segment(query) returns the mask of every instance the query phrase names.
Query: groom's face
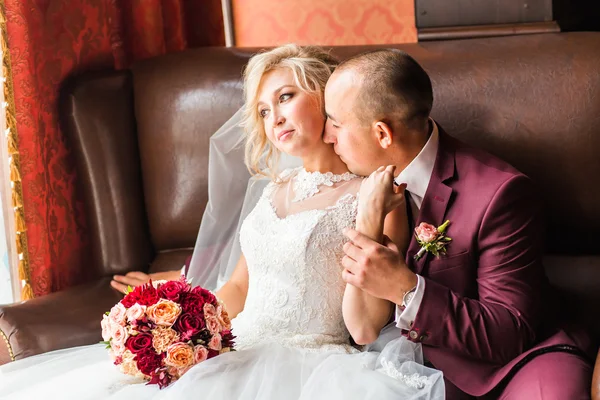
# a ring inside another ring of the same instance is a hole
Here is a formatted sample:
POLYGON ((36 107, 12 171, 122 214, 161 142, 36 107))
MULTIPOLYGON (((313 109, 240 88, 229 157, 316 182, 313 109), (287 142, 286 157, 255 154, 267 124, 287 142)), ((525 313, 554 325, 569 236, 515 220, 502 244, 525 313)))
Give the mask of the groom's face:
POLYGON ((325 90, 325 107, 328 118, 325 125, 324 142, 333 144, 335 151, 351 172, 363 176, 367 176, 379 167, 381 162, 381 147, 376 139, 376 135, 369 124, 361 121, 357 114, 361 107, 357 102, 360 95, 360 78, 354 70, 344 70, 340 72, 334 72, 327 83, 325 90))

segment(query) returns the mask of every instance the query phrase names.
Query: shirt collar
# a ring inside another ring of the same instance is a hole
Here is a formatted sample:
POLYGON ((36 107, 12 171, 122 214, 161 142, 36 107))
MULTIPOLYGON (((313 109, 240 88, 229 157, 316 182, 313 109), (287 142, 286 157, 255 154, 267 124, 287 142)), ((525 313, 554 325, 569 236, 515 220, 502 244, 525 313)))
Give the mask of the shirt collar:
POLYGON ((420 198, 424 198, 433 170, 437 155, 439 144, 439 133, 437 125, 433 119, 430 119, 433 127, 431 135, 425 145, 419 153, 399 175, 395 179, 396 184, 407 183, 406 189, 412 194, 419 196, 420 198))

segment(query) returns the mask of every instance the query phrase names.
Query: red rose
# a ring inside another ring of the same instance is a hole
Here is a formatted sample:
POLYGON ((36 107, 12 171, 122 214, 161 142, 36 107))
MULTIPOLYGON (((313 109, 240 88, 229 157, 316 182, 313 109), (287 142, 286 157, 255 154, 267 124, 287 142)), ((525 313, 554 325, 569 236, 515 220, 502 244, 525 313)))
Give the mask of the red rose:
POLYGON ((181 293, 180 298, 180 304, 183 310, 183 313, 190 313, 196 315, 203 315, 203 307, 205 302, 199 294, 191 292, 181 293))
POLYGON ((196 287, 192 289, 192 293, 198 294, 203 299, 204 303, 210 303, 214 305, 215 307, 217 304, 216 297, 209 291, 203 288, 199 287, 196 287))
POLYGON ((205 326, 204 321, 197 315, 199 314, 183 313, 177 320, 173 326, 174 329, 179 332, 183 341, 189 340, 195 335, 202 330, 205 326))
POLYGON ((162 367, 162 361, 163 357, 159 355, 151 348, 148 348, 141 351, 135 355, 136 364, 138 368, 142 373, 146 375, 150 375, 158 368, 162 367))
POLYGON ((178 281, 169 281, 164 283, 159 286, 158 291, 158 295, 161 297, 175 302, 179 302, 180 297, 181 293, 186 292, 188 286, 186 282, 178 281))
POLYGON ((137 335, 129 337, 125 343, 125 347, 135 354, 141 351, 152 347, 153 336, 148 333, 142 333, 137 335))

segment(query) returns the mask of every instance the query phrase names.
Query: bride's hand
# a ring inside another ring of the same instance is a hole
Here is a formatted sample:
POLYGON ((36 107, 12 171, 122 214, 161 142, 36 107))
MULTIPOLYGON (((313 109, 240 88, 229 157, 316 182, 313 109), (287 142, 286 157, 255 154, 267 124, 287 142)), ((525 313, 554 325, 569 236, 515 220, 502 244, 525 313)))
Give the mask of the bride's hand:
POLYGON ((172 271, 160 272, 149 274, 139 271, 135 271, 129 272, 125 275, 114 275, 110 286, 122 293, 126 293, 128 286, 135 287, 147 283, 151 279, 155 281, 158 280, 177 280, 181 274, 181 270, 172 271))
POLYGON ((358 213, 367 219, 384 218, 388 213, 405 203, 404 190, 406 186, 404 183, 399 186, 394 186, 394 178, 395 166, 391 165, 386 167, 382 166, 375 171, 367 178, 363 180, 359 193, 359 198, 358 213))

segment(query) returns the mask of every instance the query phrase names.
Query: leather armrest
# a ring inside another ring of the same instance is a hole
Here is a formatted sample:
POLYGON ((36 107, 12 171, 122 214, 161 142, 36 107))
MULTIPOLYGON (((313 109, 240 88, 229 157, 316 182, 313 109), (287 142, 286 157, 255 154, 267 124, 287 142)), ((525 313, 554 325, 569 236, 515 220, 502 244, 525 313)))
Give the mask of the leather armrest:
POLYGON ((110 287, 110 276, 90 283, 78 286, 42 297, 15 304, 0 306, 0 365, 37 354, 64 348, 96 343, 102 340, 100 323, 103 313, 107 311, 121 299, 122 295, 110 287))
POLYGON ((600 400, 600 349, 599 351, 596 360, 595 367, 593 372, 592 385, 592 400, 600 400))

